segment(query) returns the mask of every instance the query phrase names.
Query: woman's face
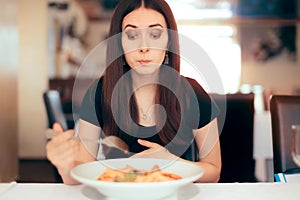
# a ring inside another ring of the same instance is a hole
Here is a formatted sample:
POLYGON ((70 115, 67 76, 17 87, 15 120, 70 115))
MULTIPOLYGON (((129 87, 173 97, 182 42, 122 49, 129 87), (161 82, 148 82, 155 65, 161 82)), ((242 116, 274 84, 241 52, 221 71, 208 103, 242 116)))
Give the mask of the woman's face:
POLYGON ((125 56, 126 61, 132 69, 136 70, 140 74, 150 74, 156 71, 160 66, 164 60, 168 42, 168 35, 166 22, 162 14, 152 9, 147 9, 142 7, 133 11, 124 17, 122 24, 122 44, 125 56))

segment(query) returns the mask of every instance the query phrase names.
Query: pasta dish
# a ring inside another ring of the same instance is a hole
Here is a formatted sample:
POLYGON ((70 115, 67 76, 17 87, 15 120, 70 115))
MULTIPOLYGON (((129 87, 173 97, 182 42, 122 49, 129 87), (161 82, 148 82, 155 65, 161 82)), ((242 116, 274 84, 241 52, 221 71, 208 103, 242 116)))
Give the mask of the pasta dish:
POLYGON ((106 168, 106 169, 98 178, 98 180, 102 181, 113 182, 155 182, 170 181, 175 180, 182 179, 182 177, 173 173, 165 172, 161 171, 158 165, 154 165, 152 169, 150 170, 137 169, 132 167, 132 166, 127 165, 125 168, 121 169, 116 169, 106 168))

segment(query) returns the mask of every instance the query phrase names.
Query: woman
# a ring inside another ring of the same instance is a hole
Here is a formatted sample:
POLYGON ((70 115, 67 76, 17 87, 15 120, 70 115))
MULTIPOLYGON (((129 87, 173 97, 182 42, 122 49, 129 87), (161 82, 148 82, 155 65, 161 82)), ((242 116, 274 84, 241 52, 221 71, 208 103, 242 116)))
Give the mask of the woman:
MULTIPOLYGON (((176 159, 186 162, 190 162, 200 166, 204 170, 204 174, 197 182, 218 182, 221 168, 220 148, 218 137, 218 130, 216 118, 217 114, 217 109, 207 94, 197 82, 191 79, 186 79, 179 75, 180 62, 179 51, 179 42, 176 23, 168 4, 163 0, 122 0, 116 8, 112 18, 109 36, 111 37, 107 44, 107 61, 108 65, 102 78, 88 90, 84 98, 80 112, 79 133, 82 137, 97 138, 110 135, 114 135, 122 139, 129 147, 130 154, 134 157, 152 157, 176 159), (205 141, 209 141, 208 145, 205 141)), ((78 183, 70 176, 70 170, 77 164, 96 160, 94 151, 98 148, 91 145, 87 148, 88 144, 72 139, 74 133, 72 130, 63 132, 57 123, 52 129, 62 132, 47 144, 47 157, 57 168, 65 184, 74 184, 78 183)))

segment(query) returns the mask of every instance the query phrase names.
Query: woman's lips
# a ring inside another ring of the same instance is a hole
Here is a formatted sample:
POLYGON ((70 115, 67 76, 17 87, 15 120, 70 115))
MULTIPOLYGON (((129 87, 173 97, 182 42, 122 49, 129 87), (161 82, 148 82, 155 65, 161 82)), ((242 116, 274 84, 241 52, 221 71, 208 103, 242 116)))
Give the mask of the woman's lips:
POLYGON ((150 60, 138 60, 138 63, 141 65, 147 65, 152 61, 150 60))

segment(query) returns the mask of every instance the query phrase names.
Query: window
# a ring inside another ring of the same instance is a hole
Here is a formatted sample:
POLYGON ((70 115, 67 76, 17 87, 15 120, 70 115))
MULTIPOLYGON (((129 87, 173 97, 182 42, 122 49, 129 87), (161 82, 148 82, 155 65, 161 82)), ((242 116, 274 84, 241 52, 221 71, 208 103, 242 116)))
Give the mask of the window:
POLYGON ((190 65, 188 61, 182 58, 181 73, 182 75, 196 79, 208 92, 221 93, 234 93, 238 91, 240 82, 241 70, 241 50, 239 45, 233 37, 235 32, 234 27, 230 26, 211 26, 207 25, 203 26, 197 25, 183 25, 179 24, 178 29, 179 33, 189 38, 196 43, 202 47, 204 51, 208 54, 209 58, 213 61, 214 65, 220 76, 224 89, 214 89, 211 85, 207 84, 206 77, 201 74, 201 65, 200 68, 200 74, 195 67, 190 65))
MULTIPOLYGON (((202 25, 196 22, 207 20, 229 19, 233 17, 237 6, 235 0, 183 0, 167 0, 170 6, 178 23, 178 29, 181 34, 189 38, 203 48, 213 62, 217 72, 218 72, 224 89, 212 86, 211 80, 208 84, 207 75, 201 73, 201 66, 199 67, 191 66, 190 62, 182 57, 181 74, 196 79, 208 92, 221 93, 234 93, 238 91, 240 83, 241 69, 241 51, 240 46, 235 39, 235 27, 227 25, 202 25), (199 68, 200 72, 195 69, 195 68, 199 68)), ((185 51, 194 51, 192 49, 185 51)))

